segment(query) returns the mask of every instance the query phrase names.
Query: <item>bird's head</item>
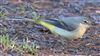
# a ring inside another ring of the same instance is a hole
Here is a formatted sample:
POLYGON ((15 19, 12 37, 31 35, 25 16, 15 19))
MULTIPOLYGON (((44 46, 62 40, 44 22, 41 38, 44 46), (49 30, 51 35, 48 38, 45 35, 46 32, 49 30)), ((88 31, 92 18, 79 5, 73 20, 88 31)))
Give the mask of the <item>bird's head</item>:
POLYGON ((80 23, 84 25, 84 26, 88 28, 92 26, 94 23, 93 19, 87 17, 83 19, 82 19, 80 23))

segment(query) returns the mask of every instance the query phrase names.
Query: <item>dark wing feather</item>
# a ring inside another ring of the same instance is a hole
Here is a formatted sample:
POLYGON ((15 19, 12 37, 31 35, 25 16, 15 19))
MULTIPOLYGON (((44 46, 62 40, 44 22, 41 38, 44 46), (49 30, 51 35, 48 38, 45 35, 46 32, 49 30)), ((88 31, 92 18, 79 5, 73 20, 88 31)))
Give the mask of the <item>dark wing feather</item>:
POLYGON ((57 27, 70 31, 72 31, 76 29, 74 26, 72 26, 68 25, 63 22, 56 19, 46 19, 45 21, 56 26, 57 27))

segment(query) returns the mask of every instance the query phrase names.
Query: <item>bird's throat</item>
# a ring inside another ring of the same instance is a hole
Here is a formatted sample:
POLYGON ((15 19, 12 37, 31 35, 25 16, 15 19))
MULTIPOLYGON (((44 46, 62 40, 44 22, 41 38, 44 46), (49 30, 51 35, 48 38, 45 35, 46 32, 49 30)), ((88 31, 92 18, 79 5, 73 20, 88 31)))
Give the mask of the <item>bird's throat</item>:
POLYGON ((82 24, 81 23, 77 29, 73 31, 77 38, 78 37, 82 37, 86 31, 87 28, 86 25, 82 24))

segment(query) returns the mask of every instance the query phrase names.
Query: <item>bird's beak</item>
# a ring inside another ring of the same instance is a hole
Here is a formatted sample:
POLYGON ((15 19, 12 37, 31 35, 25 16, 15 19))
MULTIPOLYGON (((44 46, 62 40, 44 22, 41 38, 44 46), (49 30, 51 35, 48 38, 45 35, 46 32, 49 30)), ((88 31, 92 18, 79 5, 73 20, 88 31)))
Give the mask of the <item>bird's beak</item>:
POLYGON ((99 24, 94 21, 93 21, 90 26, 91 27, 93 27, 99 25, 99 24))
POLYGON ((95 22, 93 23, 91 24, 93 25, 97 25, 99 24, 95 22))

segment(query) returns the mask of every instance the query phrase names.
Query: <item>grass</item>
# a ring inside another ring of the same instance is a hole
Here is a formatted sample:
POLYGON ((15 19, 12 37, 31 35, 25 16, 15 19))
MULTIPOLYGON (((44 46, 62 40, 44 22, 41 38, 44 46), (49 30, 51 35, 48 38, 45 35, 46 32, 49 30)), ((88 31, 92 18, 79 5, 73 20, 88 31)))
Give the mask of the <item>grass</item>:
POLYGON ((10 48, 10 41, 8 37, 8 35, 0 35, 0 43, 3 47, 4 49, 3 50, 10 48))
POLYGON ((6 16, 6 14, 4 12, 0 11, 0 16, 1 18, 5 18, 6 16))
POLYGON ((32 54, 35 54, 37 52, 36 45, 34 44, 30 46, 27 40, 25 42, 25 39, 23 39, 23 44, 21 44, 19 48, 21 52, 22 51, 24 50, 24 52, 32 54))
POLYGON ((28 45, 30 44, 26 41, 24 39, 21 45, 17 45, 15 41, 11 40, 8 35, 0 35, 0 47, 2 47, 1 50, 5 51, 9 50, 16 51, 22 54, 25 53, 26 53, 30 54, 35 55, 35 54, 37 51, 37 49, 35 47, 37 46, 33 45, 28 45))

